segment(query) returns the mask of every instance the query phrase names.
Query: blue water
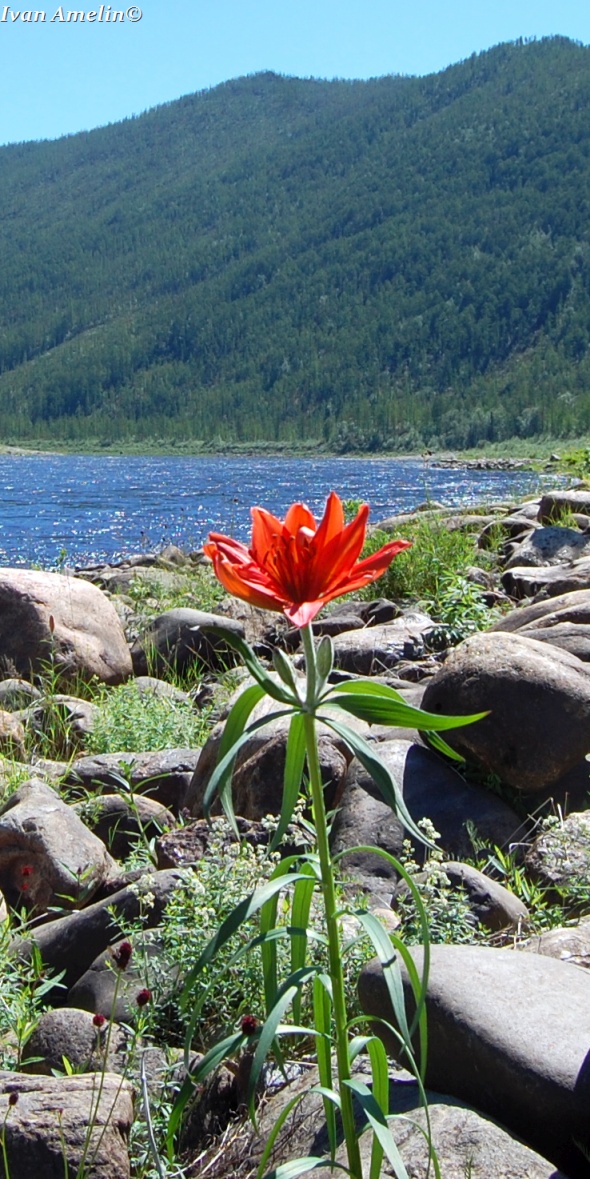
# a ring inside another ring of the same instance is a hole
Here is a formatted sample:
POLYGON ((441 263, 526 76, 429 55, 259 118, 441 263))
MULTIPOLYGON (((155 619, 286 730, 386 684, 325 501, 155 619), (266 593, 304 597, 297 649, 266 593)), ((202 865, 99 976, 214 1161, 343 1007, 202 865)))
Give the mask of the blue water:
POLYGON ((49 566, 65 559, 71 565, 121 558, 145 549, 150 551, 171 542, 189 550, 201 545, 211 529, 247 540, 250 529, 250 505, 262 505, 281 517, 290 503, 301 500, 320 515, 327 493, 333 488, 345 499, 359 499, 370 503, 372 522, 412 508, 428 497, 453 506, 514 497, 538 489, 539 477, 530 472, 436 470, 420 460, 337 458, 218 458, 33 455, 0 455, 0 564, 49 566))

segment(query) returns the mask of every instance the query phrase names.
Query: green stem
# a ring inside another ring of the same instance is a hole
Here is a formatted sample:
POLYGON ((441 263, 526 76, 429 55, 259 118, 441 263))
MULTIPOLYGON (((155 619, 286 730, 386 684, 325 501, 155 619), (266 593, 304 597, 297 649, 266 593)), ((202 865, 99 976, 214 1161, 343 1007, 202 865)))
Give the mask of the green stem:
POLYGON ((345 1082, 351 1079, 347 1015, 334 874, 329 845, 327 819, 318 753, 314 708, 315 702, 311 695, 316 682, 312 626, 308 625, 301 632, 306 659, 308 690, 304 720, 307 760, 312 803, 313 817, 320 868, 329 953, 329 971, 332 984, 332 997, 337 1065, 342 1122, 351 1179, 363 1179, 359 1146, 355 1124, 352 1092, 345 1082))

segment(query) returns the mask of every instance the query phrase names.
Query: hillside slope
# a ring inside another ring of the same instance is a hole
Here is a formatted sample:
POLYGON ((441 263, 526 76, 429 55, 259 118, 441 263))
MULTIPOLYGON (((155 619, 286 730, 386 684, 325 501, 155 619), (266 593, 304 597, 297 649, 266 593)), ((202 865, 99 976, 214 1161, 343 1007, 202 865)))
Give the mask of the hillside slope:
POLYGON ((560 37, 531 43, 503 45, 427 78, 387 77, 366 82, 300 80, 264 74, 243 78, 152 110, 140 118, 59 140, 0 148, 0 430, 4 437, 160 436, 254 440, 318 437, 339 448, 429 444, 472 445, 486 439, 590 428, 590 49, 560 37))

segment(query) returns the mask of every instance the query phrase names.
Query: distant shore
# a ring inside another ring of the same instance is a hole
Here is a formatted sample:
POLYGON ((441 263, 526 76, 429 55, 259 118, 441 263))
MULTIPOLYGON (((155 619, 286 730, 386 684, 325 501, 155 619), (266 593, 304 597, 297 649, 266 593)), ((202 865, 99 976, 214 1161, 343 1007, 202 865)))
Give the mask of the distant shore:
POLYGON ((340 452, 317 440, 297 445, 273 442, 247 443, 228 443, 220 447, 198 441, 184 440, 178 443, 164 439, 108 442, 95 439, 53 441, 43 440, 14 443, 0 443, 0 455, 22 456, 68 454, 117 456, 121 455, 187 457, 268 457, 349 459, 388 459, 402 461, 424 461, 427 465, 477 469, 534 469, 551 462, 559 463, 559 453, 590 446, 590 439, 568 440, 565 445, 553 440, 531 441, 530 446, 525 446, 522 439, 510 440, 504 444, 495 443, 483 449, 426 451, 415 453, 403 453, 388 451, 363 452, 359 451, 340 452))

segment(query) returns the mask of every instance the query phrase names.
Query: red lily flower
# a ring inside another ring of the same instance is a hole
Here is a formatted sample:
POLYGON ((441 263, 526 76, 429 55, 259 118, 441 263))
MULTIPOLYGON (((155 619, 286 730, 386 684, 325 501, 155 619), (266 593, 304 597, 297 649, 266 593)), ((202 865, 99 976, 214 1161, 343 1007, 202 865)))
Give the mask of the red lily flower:
POLYGON ((302 504, 292 504, 283 523, 265 509, 252 508, 253 525, 250 549, 237 540, 212 532, 203 551, 212 559, 216 576, 231 594, 256 606, 283 613, 295 627, 305 627, 328 601, 368 585, 384 573, 395 556, 411 544, 405 540, 391 541, 370 557, 358 562, 364 542, 369 511, 368 505, 362 505, 355 519, 345 526, 342 502, 336 493, 331 492, 319 527, 308 508, 302 504))

